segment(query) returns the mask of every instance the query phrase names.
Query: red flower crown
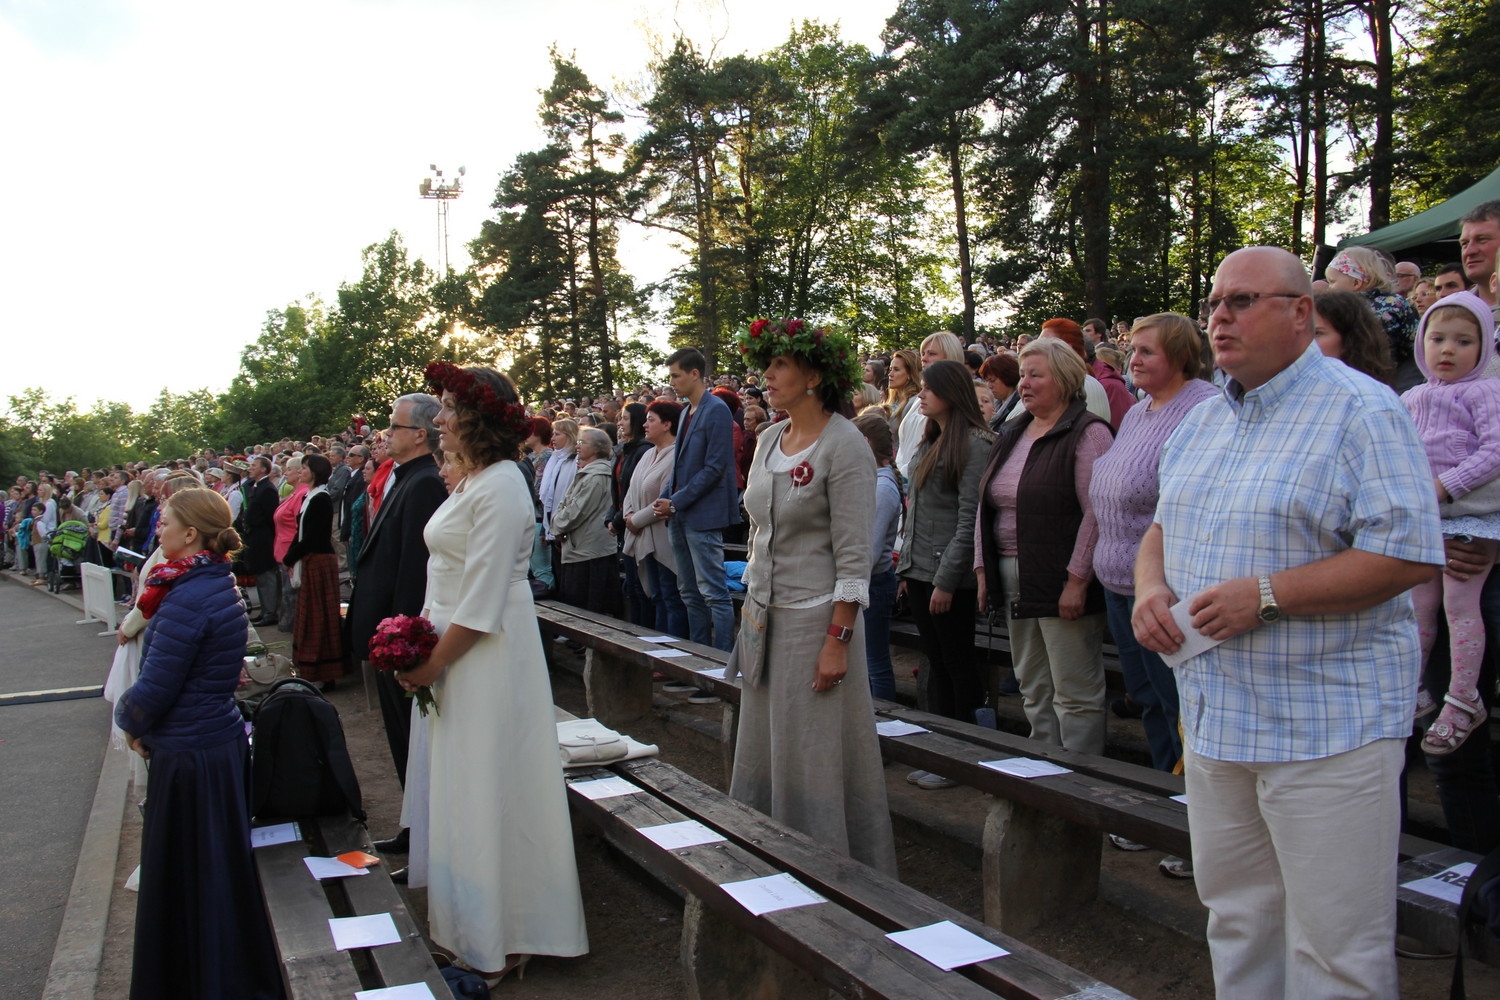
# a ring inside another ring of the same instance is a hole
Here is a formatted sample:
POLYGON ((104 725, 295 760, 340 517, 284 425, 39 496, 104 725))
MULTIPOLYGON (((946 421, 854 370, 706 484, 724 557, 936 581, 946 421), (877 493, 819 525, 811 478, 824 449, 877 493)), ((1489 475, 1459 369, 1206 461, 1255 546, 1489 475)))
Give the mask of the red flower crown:
POLYGON ((427 384, 439 395, 445 391, 450 393, 456 401, 487 416, 498 418, 503 427, 524 437, 529 429, 529 418, 523 404, 508 402, 501 398, 492 385, 476 377, 472 372, 451 363, 435 361, 427 365, 424 373, 427 384))

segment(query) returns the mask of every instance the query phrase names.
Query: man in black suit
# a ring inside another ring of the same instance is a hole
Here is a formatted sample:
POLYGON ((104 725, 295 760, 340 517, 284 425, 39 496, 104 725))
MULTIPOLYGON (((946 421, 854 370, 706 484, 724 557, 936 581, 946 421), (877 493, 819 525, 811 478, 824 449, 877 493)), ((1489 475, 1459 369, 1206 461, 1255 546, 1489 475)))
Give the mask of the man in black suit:
MULTIPOLYGON (((352 470, 345 484, 340 504, 340 517, 339 540, 347 547, 351 541, 354 516, 354 503, 364 493, 367 482, 364 472, 364 468, 370 454, 368 447, 360 444, 349 447, 345 460, 346 466, 352 470)), ((352 581, 356 574, 356 565, 346 563, 352 581)))
MULTIPOLYGON (((448 496, 433 455, 440 434, 433 421, 442 406, 438 399, 425 393, 401 396, 390 411, 388 455, 397 463, 387 483, 387 492, 357 556, 355 583, 348 612, 349 644, 353 658, 367 661, 369 642, 381 620, 396 615, 420 615, 425 601, 428 553, 423 534, 427 521, 448 496)), ((376 681, 388 740, 398 776, 404 786, 409 741, 411 702, 389 672, 376 672, 376 681)), ((376 845, 383 851, 400 853, 406 851, 407 831, 403 830, 396 838, 376 845)))
POLYGON ((272 462, 265 455, 257 455, 250 465, 251 486, 241 515, 245 549, 239 558, 245 573, 255 575, 260 614, 251 623, 258 626, 276 624, 280 597, 279 567, 274 557, 274 516, 281 499, 271 479, 272 462))

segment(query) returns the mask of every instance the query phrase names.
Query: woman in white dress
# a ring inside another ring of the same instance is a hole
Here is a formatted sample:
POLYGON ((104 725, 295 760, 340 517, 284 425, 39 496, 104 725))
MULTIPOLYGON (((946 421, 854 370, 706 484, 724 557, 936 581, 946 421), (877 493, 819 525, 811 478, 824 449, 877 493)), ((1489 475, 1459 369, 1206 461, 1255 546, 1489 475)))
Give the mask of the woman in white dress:
POLYGON ((578 956, 589 950, 557 742, 551 691, 527 576, 534 526, 533 504, 516 462, 529 425, 511 380, 492 369, 435 363, 427 367, 427 380, 444 405, 437 417, 441 450, 460 454, 468 474, 428 522, 424 535, 430 553, 425 614, 441 635, 427 662, 398 676, 407 691, 430 685, 439 711, 426 719, 429 745, 426 805, 407 802, 425 813, 430 938, 493 983, 535 955, 578 956))

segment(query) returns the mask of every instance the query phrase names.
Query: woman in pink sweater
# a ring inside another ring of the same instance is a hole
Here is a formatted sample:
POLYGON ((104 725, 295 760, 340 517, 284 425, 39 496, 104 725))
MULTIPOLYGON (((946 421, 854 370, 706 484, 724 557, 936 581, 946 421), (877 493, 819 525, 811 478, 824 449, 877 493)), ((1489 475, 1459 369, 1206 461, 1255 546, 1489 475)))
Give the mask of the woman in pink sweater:
MULTIPOLYGON (((1500 537, 1500 498, 1493 502, 1478 494, 1460 509, 1453 504, 1500 476, 1500 379, 1485 377, 1484 371, 1494 355, 1494 323, 1490 306, 1471 292, 1459 292, 1444 299, 1424 314, 1418 331, 1416 360, 1427 381, 1402 395, 1415 421, 1433 471, 1446 537, 1467 536, 1487 547, 1492 563, 1500 537)), ((1414 589, 1413 598, 1419 624, 1423 662, 1415 715, 1420 719, 1438 708, 1437 695, 1441 694, 1442 712, 1422 740, 1425 753, 1440 755, 1453 753, 1488 716, 1476 685, 1486 646, 1480 606, 1481 591, 1488 575, 1486 571, 1461 580, 1447 574, 1414 589), (1427 664, 1436 636, 1438 611, 1446 614, 1450 638, 1452 671, 1446 694, 1428 690, 1427 664)))

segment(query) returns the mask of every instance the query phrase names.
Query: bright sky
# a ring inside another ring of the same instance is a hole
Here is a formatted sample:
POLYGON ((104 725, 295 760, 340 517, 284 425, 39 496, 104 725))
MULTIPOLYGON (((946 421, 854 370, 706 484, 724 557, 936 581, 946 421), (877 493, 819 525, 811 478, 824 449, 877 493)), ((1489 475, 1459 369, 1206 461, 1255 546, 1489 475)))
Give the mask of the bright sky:
MULTIPOLYGON (((0 0, 0 305, 7 359, 0 366, 0 400, 33 385, 88 408, 99 397, 147 408, 160 390, 224 389, 237 369, 240 350, 258 335, 266 313, 311 292, 332 303, 339 283, 360 277, 360 250, 398 229, 413 255, 437 263, 436 204, 420 199, 417 188, 432 163, 449 175, 466 166, 465 194, 450 205, 450 248, 455 269, 468 264, 465 246, 488 215, 497 179, 518 154, 541 144, 536 118, 540 90, 551 81, 547 48, 554 43, 602 87, 638 84, 651 57, 651 36, 669 39, 680 30, 706 50, 760 53, 784 41, 795 18, 839 23, 846 39, 880 49, 879 34, 895 0, 644 0, 559 0, 550 4, 504 0, 263 0, 249 5, 177 0, 0 0)), ((646 279, 660 276, 670 251, 629 236, 621 245, 626 268, 646 279)))

